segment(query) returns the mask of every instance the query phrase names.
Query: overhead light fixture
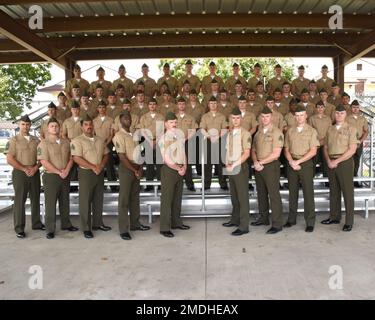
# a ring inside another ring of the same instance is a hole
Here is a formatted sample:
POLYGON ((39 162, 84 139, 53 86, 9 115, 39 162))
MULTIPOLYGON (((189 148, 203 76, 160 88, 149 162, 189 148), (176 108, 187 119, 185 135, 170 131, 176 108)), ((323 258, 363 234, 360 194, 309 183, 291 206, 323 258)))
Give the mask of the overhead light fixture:
POLYGON ((80 16, 82 18, 85 16, 81 13, 80 16))
POLYGON ((192 30, 189 30, 189 34, 192 34, 193 33, 192 30))
POLYGON ((153 32, 151 31, 150 30, 149 35, 153 35, 153 32))
POLYGON ((205 13, 206 15, 206 11, 202 11, 203 16, 205 13))
POLYGON ((136 34, 138 36, 141 34, 137 31, 136 34))
POLYGON ((69 15, 67 14, 66 13, 65 18, 69 18, 69 15))
POLYGON ((203 28, 202 33, 202 34, 206 34, 206 32, 203 28))
POLYGON ((259 33, 259 30, 257 29, 253 32, 257 34, 259 33))
POLYGON ((160 15, 160 12, 156 11, 155 13, 156 15, 160 15))
POLYGON ((268 34, 271 34, 273 32, 270 30, 268 30, 268 34))
POLYGON ((111 12, 110 15, 112 18, 114 15, 114 13, 111 12))
POLYGON ((243 29, 241 33, 244 34, 246 33, 245 29, 243 29))
POLYGON ((179 33, 179 31, 174 32, 176 33, 177 36, 179 33))
POLYGON ((129 16, 129 13, 127 12, 125 12, 125 16, 129 16))
POLYGON ((214 32, 217 34, 219 34, 219 30, 218 29, 214 32))
POLYGON ((238 12, 234 11, 231 13, 235 14, 238 12))
POLYGON ((187 11, 186 14, 189 15, 192 13, 189 11, 187 11))
POLYGON ((127 36, 127 33, 125 32, 122 33, 124 34, 122 35, 127 36))
POLYGON ((171 15, 175 15, 175 11, 171 11, 171 15))
POLYGON ((95 13, 95 17, 99 17, 99 14, 95 13))
POLYGON ((252 11, 250 10, 249 9, 248 14, 252 14, 252 11))
POLYGON ((144 12, 140 12, 140 15, 143 16, 144 16, 144 12))
POLYGON ((294 10, 293 14, 297 14, 299 12, 295 11, 294 10))
POLYGON ((281 34, 284 34, 285 32, 285 30, 283 28, 281 31, 281 34))
POLYGON ((279 12, 278 10, 278 14, 282 14, 282 13, 281 9, 279 12))
POLYGON ((267 14, 267 11, 265 10, 264 9, 263 14, 267 14))
POLYGON ((309 11, 308 14, 311 15, 312 13, 312 11, 309 11))
POLYGON ((218 9, 217 14, 221 14, 221 11, 219 10, 218 9))
POLYGON ((97 33, 97 37, 100 37, 102 35, 99 33, 97 33))
POLYGON ((162 34, 165 35, 166 35, 166 33, 163 29, 162 34))

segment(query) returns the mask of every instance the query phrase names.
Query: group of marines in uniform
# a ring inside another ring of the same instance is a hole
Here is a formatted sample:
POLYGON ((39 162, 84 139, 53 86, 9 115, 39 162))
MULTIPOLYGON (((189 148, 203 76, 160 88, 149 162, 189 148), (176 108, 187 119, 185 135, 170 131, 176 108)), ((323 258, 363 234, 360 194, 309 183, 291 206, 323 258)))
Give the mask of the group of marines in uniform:
MULTIPOLYGON (((149 68, 145 63, 142 67, 142 77, 134 82, 126 76, 126 69, 122 64, 119 68, 119 78, 112 83, 104 79, 105 71, 100 67, 97 71, 98 80, 91 83, 81 77, 80 65, 74 66, 74 77, 67 81, 65 92, 58 94, 58 104, 49 103, 48 116, 40 125, 40 139, 30 134, 31 121, 27 114, 19 120, 19 133, 9 141, 5 151, 8 163, 13 167, 12 178, 15 194, 13 209, 15 232, 20 239, 25 237, 25 202, 30 195, 32 229, 46 230, 46 238, 53 239, 56 232, 56 207, 58 202, 62 230, 74 232, 78 230, 70 221, 70 181, 78 180, 80 226, 85 238, 92 238, 95 230, 108 231, 112 229, 103 223, 103 201, 105 186, 105 174, 108 181, 119 181, 119 187, 111 186, 112 190, 118 192, 118 220, 120 237, 125 240, 133 239, 129 231, 145 231, 151 228, 140 223, 140 180, 145 176, 148 181, 161 180, 160 233, 166 237, 174 237, 173 229, 188 230, 181 218, 181 208, 184 180, 188 191, 196 191, 193 180, 192 167, 201 175, 202 144, 204 148, 204 179, 201 188, 210 189, 214 165, 221 189, 230 191, 232 206, 231 219, 222 226, 235 228, 231 235, 239 236, 249 232, 249 190, 254 188, 248 181, 254 174, 258 201, 259 217, 251 226, 271 225, 266 234, 274 234, 297 223, 299 187, 302 186, 306 232, 313 232, 315 223, 314 180, 317 168, 329 179, 330 215, 322 224, 339 224, 341 220, 341 193, 345 203, 345 222, 342 231, 351 231, 354 221, 354 189, 353 176, 357 175, 364 142, 368 134, 368 123, 362 114, 357 99, 350 102, 350 98, 328 75, 327 65, 321 68, 322 77, 316 81, 305 78, 303 65, 298 68, 298 76, 290 83, 284 78, 281 65, 275 65, 275 76, 265 83, 260 64, 254 64, 253 75, 248 81, 240 75, 240 65, 233 63, 233 74, 225 81, 216 74, 215 62, 209 63, 209 74, 201 79, 192 73, 192 62, 187 60, 185 75, 179 79, 173 78, 168 62, 163 67, 164 75, 157 82, 148 76, 149 68), (288 219, 284 222, 279 180, 281 173, 288 179, 289 199, 288 219), (41 223, 39 201, 41 188, 40 167, 43 167, 42 183, 45 200, 45 224, 41 223), (225 154, 217 162, 213 154, 225 154), (118 161, 118 173, 114 168, 118 161)), ((151 182, 144 191, 154 190, 151 182)))

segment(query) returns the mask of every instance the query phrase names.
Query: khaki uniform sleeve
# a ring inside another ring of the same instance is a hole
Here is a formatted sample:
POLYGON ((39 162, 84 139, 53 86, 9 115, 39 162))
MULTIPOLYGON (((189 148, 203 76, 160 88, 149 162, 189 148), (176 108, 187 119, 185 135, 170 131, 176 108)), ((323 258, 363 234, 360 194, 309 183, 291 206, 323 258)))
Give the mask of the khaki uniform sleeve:
POLYGON ((113 143, 115 147, 117 153, 121 153, 125 154, 126 153, 126 149, 124 141, 121 139, 120 139, 119 135, 115 135, 113 139, 113 143))
POLYGON ((258 125, 258 120, 257 122, 256 118, 254 114, 251 120, 251 128, 256 128, 258 125))
POLYGON ((278 131, 274 133, 273 148, 279 148, 277 147, 282 148, 284 145, 284 134, 283 136, 282 132, 278 131))
POLYGON ((244 150, 247 150, 251 148, 252 140, 252 136, 251 138, 250 132, 246 131, 243 136, 242 141, 242 145, 244 150))
POLYGON ((316 129, 313 128, 312 130, 313 132, 311 136, 310 144, 310 148, 317 147, 321 146, 320 145, 320 143, 318 139, 318 134, 316 130, 316 129))
POLYGON ((356 129, 354 127, 350 127, 349 130, 349 145, 358 144, 359 142, 358 138, 357 140, 356 129))
POLYGON ((226 119, 224 115, 223 120, 221 124, 221 129, 226 129, 228 125, 228 121, 227 123, 226 119))
POLYGON ((286 133, 284 141, 284 147, 286 148, 290 148, 290 132, 289 129, 286 133))
POLYGON ((200 127, 202 129, 203 129, 207 130, 207 126, 206 117, 202 117, 200 124, 199 128, 200 127))
POLYGON ((81 143, 75 139, 74 138, 70 145, 71 153, 72 156, 76 156, 83 157, 83 149, 81 143))
POLYGON ((43 141, 38 145, 37 150, 37 160, 44 160, 48 161, 50 160, 49 157, 47 146, 45 142, 43 141))
POLYGON ((16 143, 15 139, 11 138, 13 139, 10 139, 7 143, 5 147, 4 154, 9 154, 13 156, 14 158, 16 155, 16 143))

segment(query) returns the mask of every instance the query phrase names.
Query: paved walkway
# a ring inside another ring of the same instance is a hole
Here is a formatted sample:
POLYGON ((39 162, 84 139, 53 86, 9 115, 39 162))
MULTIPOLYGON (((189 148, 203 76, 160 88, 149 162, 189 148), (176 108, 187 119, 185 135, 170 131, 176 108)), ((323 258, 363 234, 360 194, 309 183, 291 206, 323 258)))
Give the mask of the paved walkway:
MULTIPOLYGON (((47 240, 42 231, 31 231, 29 217, 27 221, 27 238, 22 240, 16 238, 12 228, 12 214, 0 214, 0 299, 301 299, 375 299, 375 217, 372 213, 367 221, 357 214, 355 227, 351 233, 343 233, 340 226, 324 226, 318 223, 313 234, 305 234, 302 216, 297 226, 276 235, 265 235, 266 227, 250 227, 250 233, 239 238, 228 235, 231 230, 221 226, 223 219, 186 219, 185 223, 191 226, 191 230, 175 232, 176 237, 170 240, 159 235, 158 220, 152 225, 152 230, 147 232, 133 232, 133 241, 122 241, 118 235, 117 217, 106 217, 104 221, 114 229, 110 232, 95 232, 95 239, 85 240, 80 232, 72 233, 59 231, 54 240, 47 240), (343 290, 333 290, 328 287, 329 269, 333 265, 340 265, 343 271, 343 290), (43 290, 31 290, 28 286, 30 276, 29 267, 33 265, 40 265, 43 271, 43 290)), ((319 214, 318 221, 327 216, 319 214)), ((74 216, 73 221, 77 225, 79 220, 74 216)))

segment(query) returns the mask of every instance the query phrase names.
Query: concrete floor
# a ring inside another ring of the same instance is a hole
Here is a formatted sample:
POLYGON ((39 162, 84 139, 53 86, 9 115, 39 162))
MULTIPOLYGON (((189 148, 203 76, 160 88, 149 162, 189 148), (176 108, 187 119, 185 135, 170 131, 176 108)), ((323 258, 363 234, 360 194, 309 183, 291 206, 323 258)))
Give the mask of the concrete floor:
MULTIPOLYGON (((305 234, 302 216, 297 226, 275 235, 265 235, 266 227, 252 227, 249 234, 239 237, 229 236, 231 229, 220 226, 225 219, 185 219, 185 223, 191 226, 191 231, 175 231, 175 238, 169 239, 160 236, 158 218, 149 232, 133 232, 133 241, 123 241, 117 234, 117 217, 105 217, 105 223, 113 227, 111 232, 95 232, 95 239, 85 240, 80 232, 73 233, 59 231, 54 240, 47 240, 43 231, 31 231, 29 218, 27 222, 27 239, 17 239, 13 231, 11 213, 2 213, 0 217, 0 299, 375 299, 375 217, 372 213, 367 221, 357 214, 353 231, 345 234, 338 225, 326 226, 317 223, 315 233, 305 234), (28 271, 31 265, 40 265, 43 271, 43 290, 29 290, 28 282, 31 275, 28 271), (343 267, 343 290, 331 290, 328 285, 330 275, 328 271, 333 264, 343 267)), ((318 215, 318 222, 327 216, 318 215)), ((75 216, 73 221, 76 226, 79 220, 75 216)))

